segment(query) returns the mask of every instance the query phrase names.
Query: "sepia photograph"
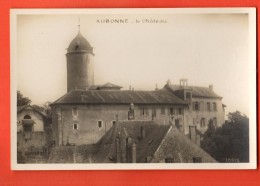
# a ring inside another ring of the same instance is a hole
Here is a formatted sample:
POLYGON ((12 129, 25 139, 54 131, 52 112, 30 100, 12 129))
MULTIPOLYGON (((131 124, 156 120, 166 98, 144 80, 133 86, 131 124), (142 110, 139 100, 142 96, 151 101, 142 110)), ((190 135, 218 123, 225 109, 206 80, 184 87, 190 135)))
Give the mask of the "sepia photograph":
POLYGON ((254 8, 181 8, 139 9, 14 9, 10 10, 11 32, 11 161, 13 170, 55 170, 152 169, 256 169, 256 125, 256 14, 254 8))

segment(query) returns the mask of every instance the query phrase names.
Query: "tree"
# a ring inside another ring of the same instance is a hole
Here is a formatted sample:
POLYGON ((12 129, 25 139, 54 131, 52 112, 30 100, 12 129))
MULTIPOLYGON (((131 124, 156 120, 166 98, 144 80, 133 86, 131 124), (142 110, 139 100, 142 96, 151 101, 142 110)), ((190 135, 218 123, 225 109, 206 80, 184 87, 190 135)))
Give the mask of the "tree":
POLYGON ((51 117, 51 113, 52 115, 50 104, 52 103, 49 101, 47 102, 42 105, 32 105, 33 107, 37 109, 37 110, 46 114, 48 116, 46 117, 51 117))
POLYGON ((47 123, 48 125, 51 124, 52 120, 52 110, 50 106, 51 102, 47 101, 49 102, 47 102, 42 105, 32 105, 34 108, 43 113, 47 115, 47 123))
POLYGON ((221 127, 214 129, 209 121, 209 125, 208 129, 204 134, 203 139, 201 143, 201 147, 219 162, 249 162, 249 118, 245 115, 243 115, 238 111, 228 114, 228 120, 221 127))
POLYGON ((31 101, 28 97, 23 97, 23 93, 22 95, 20 91, 17 91, 17 106, 21 106, 28 105, 32 102, 31 101))

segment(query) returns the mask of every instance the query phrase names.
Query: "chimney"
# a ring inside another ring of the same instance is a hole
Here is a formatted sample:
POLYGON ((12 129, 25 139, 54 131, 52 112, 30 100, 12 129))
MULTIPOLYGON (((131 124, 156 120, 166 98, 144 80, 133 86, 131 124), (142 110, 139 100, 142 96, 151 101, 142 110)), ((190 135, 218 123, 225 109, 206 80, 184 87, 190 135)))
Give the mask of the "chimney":
POLYGON ((156 86, 155 90, 158 90, 158 87, 156 82, 156 86))
POLYGON ((166 83, 169 87, 171 84, 171 82, 169 78, 166 83))
POLYGON ((189 128, 189 136, 191 141, 196 144, 196 140, 197 136, 196 129, 197 128, 196 125, 190 125, 189 128))
POLYGON ((213 90, 213 85, 211 84, 210 83, 209 88, 212 92, 213 90))
POLYGON ((120 137, 118 133, 118 137, 116 139, 116 163, 120 163, 121 162, 121 158, 120 143, 120 137))
POLYGON ((129 159, 131 158, 130 147, 129 139, 130 138, 126 137, 126 163, 130 163, 131 160, 129 159))
POLYGON ((145 137, 145 130, 143 126, 141 126, 141 139, 144 139, 145 137))
POLYGON ((199 146, 200 146, 200 142, 201 138, 200 139, 200 134, 197 134, 197 126, 195 125, 190 125, 189 128, 189 136, 191 141, 199 146))
POLYGON ((183 79, 185 78, 181 79, 180 80, 180 87, 184 87, 188 86, 188 79, 183 79))
POLYGON ((134 141, 131 148, 131 163, 136 163, 136 145, 134 141))
POLYGON ((201 138, 199 134, 197 134, 196 137, 196 143, 199 147, 200 145, 201 138))

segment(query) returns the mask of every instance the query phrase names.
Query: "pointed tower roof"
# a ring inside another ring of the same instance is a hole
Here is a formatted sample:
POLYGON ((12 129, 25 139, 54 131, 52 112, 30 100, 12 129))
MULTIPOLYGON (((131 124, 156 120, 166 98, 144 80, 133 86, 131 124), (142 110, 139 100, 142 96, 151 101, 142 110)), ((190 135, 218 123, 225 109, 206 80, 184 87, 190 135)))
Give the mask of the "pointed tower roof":
POLYGON ((83 52, 90 53, 94 55, 93 50, 93 48, 83 35, 82 35, 80 31, 79 32, 76 37, 72 40, 67 50, 67 54, 73 52, 83 52))

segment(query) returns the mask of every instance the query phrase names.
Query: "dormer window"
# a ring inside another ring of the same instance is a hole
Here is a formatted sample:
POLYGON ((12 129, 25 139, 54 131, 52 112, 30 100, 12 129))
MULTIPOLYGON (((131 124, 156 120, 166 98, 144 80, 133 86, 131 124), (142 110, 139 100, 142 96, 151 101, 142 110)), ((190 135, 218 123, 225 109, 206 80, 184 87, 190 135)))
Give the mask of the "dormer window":
POLYGON ((186 99, 191 99, 191 92, 186 92, 186 99))

